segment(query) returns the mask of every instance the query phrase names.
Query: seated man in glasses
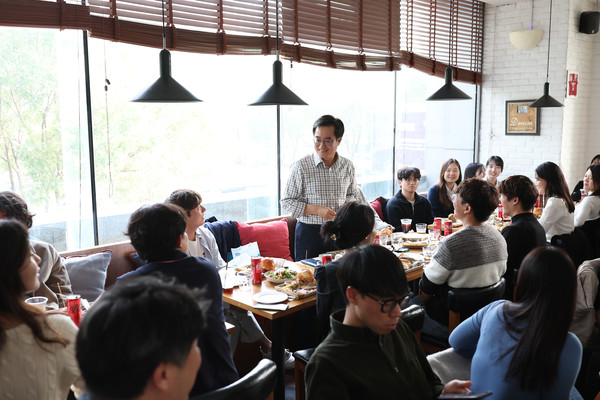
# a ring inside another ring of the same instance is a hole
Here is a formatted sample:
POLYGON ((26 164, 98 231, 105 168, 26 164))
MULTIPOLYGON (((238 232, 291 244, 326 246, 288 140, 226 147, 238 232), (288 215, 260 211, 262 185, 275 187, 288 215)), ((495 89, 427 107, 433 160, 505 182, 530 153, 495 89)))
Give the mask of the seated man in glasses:
POLYGON ((497 283, 506 272, 507 252, 506 242, 500 233, 491 225, 486 223, 489 217, 498 205, 498 190, 485 180, 469 179, 462 182, 453 196, 454 215, 463 222, 464 227, 441 241, 431 261, 424 269, 420 284, 420 298, 426 305, 427 316, 442 325, 433 324, 430 331, 427 318, 422 331, 436 336, 447 337, 448 316, 447 295, 449 287, 456 288, 483 288, 497 283))
POLYGON ((402 167, 397 172, 397 178, 400 189, 396 195, 387 202, 384 218, 393 226, 397 232, 401 232, 402 228, 401 219, 412 219, 412 224, 411 229, 416 231, 415 224, 420 223, 432 224, 434 219, 431 206, 427 198, 421 196, 416 193, 421 176, 420 170, 415 167, 402 167))
POLYGON ((433 399, 442 393, 467 392, 471 381, 451 381, 444 387, 427 362, 424 352, 409 327, 400 319, 401 313, 400 306, 408 292, 405 272, 397 256, 385 248, 375 245, 366 245, 344 256, 337 272, 338 281, 345 295, 347 305, 345 309, 333 313, 330 319, 332 332, 318 347, 311 357, 306 369, 307 398, 312 399, 330 399, 334 398, 355 399, 387 398, 420 399, 433 399))
MULTIPOLYGON (((338 154, 337 149, 341 142, 344 132, 344 125, 341 120, 330 115, 322 115, 313 125, 313 139, 315 152, 304 157, 292 165, 290 175, 281 202, 281 207, 298 219, 295 234, 295 249, 294 260, 298 261, 306 258, 310 258, 334 249, 325 244, 320 235, 320 228, 323 223, 334 218, 337 211, 345 202, 355 201, 369 205, 361 189, 357 186, 354 165, 350 160, 338 154)), ((388 226, 376 215, 376 229, 383 229, 388 226)))

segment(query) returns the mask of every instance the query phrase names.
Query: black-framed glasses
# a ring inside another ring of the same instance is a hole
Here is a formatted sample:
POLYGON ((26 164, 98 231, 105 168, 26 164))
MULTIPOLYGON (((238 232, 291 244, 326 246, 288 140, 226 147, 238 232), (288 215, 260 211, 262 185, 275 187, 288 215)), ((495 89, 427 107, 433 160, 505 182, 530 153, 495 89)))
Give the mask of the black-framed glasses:
POLYGON ((321 138, 314 136, 313 135, 313 140, 315 144, 324 144, 328 146, 332 145, 338 139, 333 139, 329 138, 322 140, 321 138))
POLYGON ((401 299, 385 300, 381 300, 374 297, 368 294, 364 294, 368 297, 374 300, 380 304, 382 313, 388 313, 392 311, 398 303, 401 309, 405 307, 408 303, 410 297, 408 296, 401 299))

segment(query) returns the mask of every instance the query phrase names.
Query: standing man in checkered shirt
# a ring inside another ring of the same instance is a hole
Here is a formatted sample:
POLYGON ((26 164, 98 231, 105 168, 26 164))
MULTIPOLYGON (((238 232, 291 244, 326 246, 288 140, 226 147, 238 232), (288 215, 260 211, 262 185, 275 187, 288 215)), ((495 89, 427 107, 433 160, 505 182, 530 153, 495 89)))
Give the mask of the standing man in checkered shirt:
MULTIPOLYGON (((362 191, 356 184, 354 166, 350 160, 339 155, 337 149, 342 140, 344 132, 344 126, 341 120, 330 115, 323 115, 313 123, 313 139, 315 152, 304 157, 293 164, 290 175, 281 202, 282 207, 298 219, 295 232, 295 253, 294 257, 296 261, 316 256, 333 249, 326 246, 320 235, 320 227, 323 222, 334 218, 337 210, 345 203, 349 201, 356 201, 369 205, 362 191)), ((376 225, 379 230, 387 226, 376 216, 376 225)))

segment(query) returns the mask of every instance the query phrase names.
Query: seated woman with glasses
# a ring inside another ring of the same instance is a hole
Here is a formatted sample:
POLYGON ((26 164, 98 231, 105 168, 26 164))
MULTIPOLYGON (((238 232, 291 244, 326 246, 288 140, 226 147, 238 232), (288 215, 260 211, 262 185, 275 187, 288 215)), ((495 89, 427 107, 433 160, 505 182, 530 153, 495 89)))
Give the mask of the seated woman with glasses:
POLYGON ((451 199, 462 179, 461 167, 458 160, 450 158, 443 163, 440 172, 439 181, 429 188, 428 199, 431 204, 434 217, 441 217, 445 218, 449 216, 449 214, 454 213, 454 207, 451 199))
POLYGON ((582 345, 574 334, 568 332, 574 313, 576 297, 576 270, 570 258, 563 250, 550 246, 537 248, 531 251, 520 266, 516 288, 515 303, 502 299, 486 306, 458 326, 449 337, 449 343, 457 353, 472 360, 471 365, 472 391, 492 391, 495 399, 569 399, 581 364, 582 356, 582 345))
POLYGON ((429 224, 433 223, 433 215, 431 205, 427 199, 416 193, 421 176, 420 170, 415 167, 402 167, 397 172, 398 183, 401 188, 395 196, 388 201, 385 209, 386 221, 393 226, 397 232, 401 232, 402 228, 401 219, 412 219, 412 224, 411 229, 416 230, 414 226, 418 223, 424 223, 429 224))
MULTIPOLYGON (((338 211, 334 219, 326 222, 321 227, 321 235, 327 244, 338 249, 349 249, 367 244, 372 244, 376 236, 374 214, 369 206, 356 202, 350 202, 343 205, 338 211)), ((337 260, 325 265, 318 265, 315 269, 315 276, 317 283, 317 327, 318 339, 322 340, 329 331, 329 317, 331 313, 345 307, 344 297, 337 283, 336 272, 340 261, 337 260)))
POLYGON ((23 296, 27 293, 33 292, 39 288, 39 266, 40 258, 32 252, 28 238, 27 228, 21 223, 15 220, 0 220, 0 392, 0 398, 23 399, 66 399, 71 385, 76 383, 76 388, 84 388, 79 368, 75 356, 75 342, 78 330, 69 316, 57 311, 47 313, 38 307, 24 303, 23 296))

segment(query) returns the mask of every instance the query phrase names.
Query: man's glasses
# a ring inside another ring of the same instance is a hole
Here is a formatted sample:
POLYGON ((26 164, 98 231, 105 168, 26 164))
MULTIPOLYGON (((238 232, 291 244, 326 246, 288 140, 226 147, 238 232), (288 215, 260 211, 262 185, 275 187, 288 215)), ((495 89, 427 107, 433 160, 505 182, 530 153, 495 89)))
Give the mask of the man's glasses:
POLYGON ((420 180, 418 179, 401 179, 404 181, 410 184, 420 183, 419 182, 420 180))
POLYGON ((332 139, 328 138, 323 140, 321 138, 314 136, 313 135, 313 140, 315 144, 324 144, 328 146, 332 145, 338 139, 332 139))
POLYGON ((400 306, 400 309, 404 308, 408 304, 409 296, 407 296, 401 299, 387 300, 381 300, 374 297, 368 294, 364 294, 368 297, 374 300, 380 304, 382 313, 389 313, 395 308, 397 304, 400 306))

